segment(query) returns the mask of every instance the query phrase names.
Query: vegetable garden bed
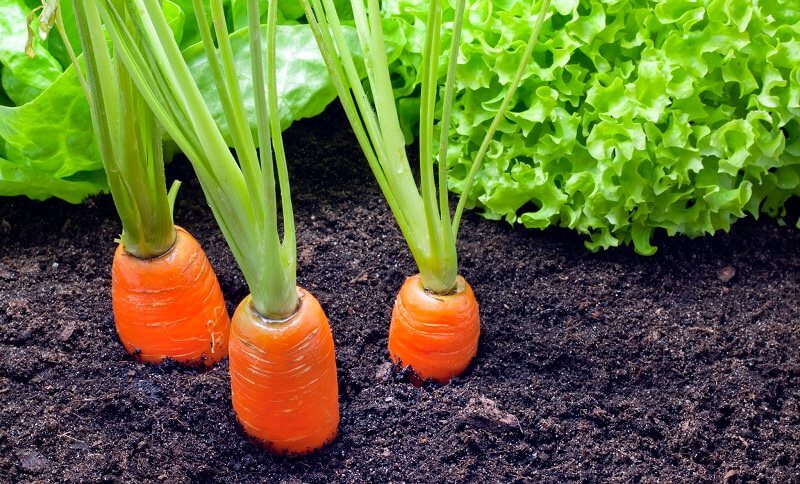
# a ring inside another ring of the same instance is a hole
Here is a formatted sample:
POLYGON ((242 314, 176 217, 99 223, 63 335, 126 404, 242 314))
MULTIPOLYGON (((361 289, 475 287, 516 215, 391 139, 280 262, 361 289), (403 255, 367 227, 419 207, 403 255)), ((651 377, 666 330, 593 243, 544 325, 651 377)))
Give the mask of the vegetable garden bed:
MULTIPOLYGON (((789 482, 798 477, 800 458, 800 232, 769 219, 739 222, 730 233, 697 239, 658 237, 659 253, 645 259, 626 247, 591 255, 579 235, 563 230, 527 231, 467 214, 459 249, 462 272, 476 289, 483 315, 479 357, 466 375, 445 386, 416 387, 398 381, 387 362, 387 325, 394 297, 405 276, 415 272, 412 259, 341 112, 329 109, 322 117, 296 124, 286 134, 298 226, 300 283, 316 294, 328 313, 336 344, 342 422, 337 440, 311 457, 287 460, 269 455, 247 441, 238 428, 231 407, 227 361, 205 372, 168 364, 150 367, 133 361, 119 343, 112 320, 109 270, 119 223, 109 197, 99 197, 84 205, 5 198, 0 210, 0 480, 128 481, 361 482, 366 480, 419 482, 600 480, 681 482, 789 482)), ((175 215, 199 239, 216 269, 230 312, 248 291, 204 200, 188 163, 178 160, 167 176, 184 180, 175 215)))

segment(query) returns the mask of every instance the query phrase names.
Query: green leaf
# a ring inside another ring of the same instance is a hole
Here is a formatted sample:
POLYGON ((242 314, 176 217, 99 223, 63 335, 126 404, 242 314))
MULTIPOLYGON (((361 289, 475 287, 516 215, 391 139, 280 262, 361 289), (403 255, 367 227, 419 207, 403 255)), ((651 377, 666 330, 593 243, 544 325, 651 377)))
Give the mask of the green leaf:
MULTIPOLYGON (((314 116, 322 112, 336 97, 336 92, 328 76, 327 70, 310 29, 307 25, 279 25, 277 31, 277 60, 279 67, 277 78, 281 124, 284 130, 294 121, 314 116)), ((184 51, 184 57, 199 87, 214 118, 226 136, 229 130, 202 45, 197 44, 184 51)), ((255 111, 250 70, 250 60, 248 44, 248 31, 245 27, 231 34, 231 41, 246 109, 251 126, 255 128, 255 111)), ((348 40, 352 42, 353 48, 357 45, 354 28, 347 28, 348 40)), ((262 24, 261 36, 266 40, 266 27, 262 24)))
POLYGON ((25 105, 17 107, 8 107, 0 106, 0 138, 4 139, 6 144, 6 154, 10 161, 24 163, 28 168, 60 178, 64 178, 79 172, 102 169, 95 143, 88 106, 74 69, 70 68, 40 96, 25 105))
MULTIPOLYGON (((170 0, 184 13, 185 19, 184 27, 180 39, 179 44, 181 48, 185 48, 191 45, 198 43, 200 39, 199 29, 192 4, 192 0, 170 0)), ((208 7, 208 0, 204 0, 204 4, 208 7)), ((206 8, 206 12, 208 12, 209 8, 206 8)))
MULTIPOLYGON (((469 203, 484 216, 539 229, 559 224, 588 235, 587 247, 594 250, 632 242, 638 253, 648 255, 657 250, 651 243, 653 231, 697 236, 729 229, 732 222, 750 213, 784 217, 786 200, 800 195, 800 12, 796 1, 704 0, 556 0, 527 73, 476 180, 469 203)), ((449 153, 450 189, 460 193, 480 141, 507 90, 510 68, 520 61, 520 46, 531 29, 531 2, 520 0, 475 0, 470 5, 459 62, 449 153)), ((382 3, 386 22, 394 23, 400 52, 390 67, 406 94, 397 103, 407 141, 417 122, 419 44, 414 42, 427 23, 425 0, 388 0, 382 3)))
MULTIPOLYGON (((296 24, 298 19, 301 19, 304 15, 303 9, 299 1, 295 0, 279 0, 278 9, 278 21, 280 25, 292 24, 296 24)), ((236 31, 247 26, 247 0, 230 0, 230 12, 227 17, 236 31)), ((267 6, 267 2, 263 2, 259 4, 260 16, 262 23, 266 23, 267 6)))
POLYGON ((180 44, 184 34, 184 30, 186 22, 186 16, 183 9, 176 3, 171 0, 163 0, 162 5, 162 10, 177 43, 180 44))
POLYGON ((0 196, 26 196, 35 200, 44 200, 53 196, 57 197, 72 203, 79 203, 90 195, 96 194, 105 189, 106 184, 103 170, 84 173, 71 179, 62 179, 41 171, 27 167, 22 164, 12 162, 0 157, 0 196))
POLYGON ((0 63, 3 68, 2 87, 7 97, 11 99, 15 104, 20 105, 31 101, 54 82, 61 74, 63 69, 59 63, 47 50, 38 38, 34 41, 33 48, 36 55, 30 59, 25 52, 25 45, 28 37, 27 24, 27 17, 30 11, 23 0, 3 0, 0 4, 0 63))

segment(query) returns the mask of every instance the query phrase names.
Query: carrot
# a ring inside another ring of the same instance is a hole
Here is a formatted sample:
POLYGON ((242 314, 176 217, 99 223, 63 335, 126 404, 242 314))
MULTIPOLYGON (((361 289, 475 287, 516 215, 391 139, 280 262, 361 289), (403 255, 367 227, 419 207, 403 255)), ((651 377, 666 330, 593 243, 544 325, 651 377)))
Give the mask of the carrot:
POLYGON ((117 332, 125 349, 140 361, 156 363, 168 358, 184 363, 210 366, 222 359, 227 353, 229 318, 217 278, 199 243, 183 228, 176 226, 177 235, 174 246, 163 255, 150 259, 142 259, 129 254, 120 243, 115 253, 112 270, 112 305, 117 332))
POLYGON ((448 147, 458 59, 467 0, 448 2, 429 0, 424 45, 417 75, 420 82, 419 154, 419 184, 416 179, 406 152, 406 141, 401 126, 382 28, 382 9, 380 0, 351 0, 352 13, 368 81, 363 82, 348 40, 334 0, 301 0, 304 11, 336 89, 339 99, 358 142, 418 267, 419 274, 407 280, 397 298, 390 327, 389 348, 392 360, 412 367, 419 377, 445 382, 464 371, 475 355, 480 331, 477 301, 467 283, 459 276, 457 244, 461 219, 475 177, 499 127, 506 119, 506 113, 522 80, 552 0, 540 0, 539 12, 513 80, 477 151, 455 210, 451 214, 448 190, 448 147), (450 45, 441 103, 437 102, 441 69, 440 48, 447 4, 454 5, 455 14, 451 19, 450 45), (438 127, 435 118, 437 111, 442 112, 438 127), (438 149, 434 138, 439 131, 438 149))
POLYGON ((117 332, 125 349, 141 361, 154 363, 170 358, 183 363, 211 365, 226 356, 229 319, 217 279, 200 245, 189 233, 174 224, 173 208, 180 182, 176 181, 167 189, 164 165, 163 133, 156 116, 139 92, 116 50, 112 50, 107 40, 96 1, 74 0, 71 4, 84 61, 79 62, 66 33, 59 2, 49 2, 43 13, 44 25, 57 28, 88 103, 94 133, 114 204, 122 225, 122 232, 112 265, 112 304, 117 332))
POLYGON ((302 454, 315 450, 335 437, 339 423, 337 382, 333 340, 325 314, 314 297, 296 286, 297 242, 286 155, 282 137, 277 81, 278 61, 276 54, 278 2, 268 2, 266 50, 263 46, 259 0, 247 0, 246 5, 256 129, 252 131, 239 81, 242 68, 236 63, 223 0, 206 1, 193 0, 200 38, 208 59, 236 156, 230 151, 223 131, 213 116, 186 63, 158 0, 130 0, 125 2, 82 0, 84 4, 95 5, 115 48, 145 101, 172 139, 188 155, 216 219, 250 290, 234 314, 229 351, 233 408, 245 431, 277 453, 302 454))
POLYGON ((316 298, 299 287, 300 305, 296 312, 284 320, 265 319, 254 310, 251 296, 244 299, 235 312, 232 323, 230 345, 230 366, 232 401, 237 417, 245 431, 272 451, 279 454, 300 455, 309 453, 321 447, 335 438, 339 422, 338 391, 333 337, 326 316, 316 298))
POLYGON ((464 372, 476 355, 480 331, 478 303, 470 286, 461 276, 457 277, 457 290, 451 295, 436 295, 424 289, 419 273, 406 279, 396 299, 392 314, 388 344, 391 358, 394 363, 410 367, 420 380, 430 379, 443 384, 464 372))

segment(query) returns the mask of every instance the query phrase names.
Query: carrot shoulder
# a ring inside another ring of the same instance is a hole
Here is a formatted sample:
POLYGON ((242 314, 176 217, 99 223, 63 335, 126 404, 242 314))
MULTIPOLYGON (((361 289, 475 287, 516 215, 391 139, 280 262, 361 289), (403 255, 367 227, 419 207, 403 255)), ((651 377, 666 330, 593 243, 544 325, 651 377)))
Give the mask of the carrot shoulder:
POLYGON ((279 454, 300 455, 312 452, 336 438, 339 421, 338 389, 333 336, 326 317, 318 301, 308 291, 298 288, 300 295, 300 305, 295 313, 287 319, 278 321, 265 319, 254 310, 251 295, 244 299, 235 312, 232 322, 230 346, 230 364, 232 403, 238 419, 245 431, 272 451, 279 454))
POLYGON ((458 276, 457 291, 449 295, 436 295, 424 289, 419 274, 406 279, 395 301, 389 333, 389 348, 391 359, 396 363, 410 367, 419 378, 445 383, 464 372, 476 354, 480 332, 478 303, 470 286, 462 277, 458 276))
POLYGON ((213 269, 199 243, 184 229, 176 226, 177 235, 175 245, 162 256, 151 259, 141 259, 128 254, 120 244, 115 253, 112 271, 112 304, 117 332, 125 349, 141 361, 156 363, 168 358, 187 364, 213 365, 226 355, 230 322, 220 287, 213 269))

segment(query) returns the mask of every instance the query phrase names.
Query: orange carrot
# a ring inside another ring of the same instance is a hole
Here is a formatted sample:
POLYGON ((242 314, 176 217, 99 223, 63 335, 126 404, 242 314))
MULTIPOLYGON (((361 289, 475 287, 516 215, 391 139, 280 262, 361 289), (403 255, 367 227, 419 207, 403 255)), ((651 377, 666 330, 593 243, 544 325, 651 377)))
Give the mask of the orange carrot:
POLYGON ((396 103, 396 89, 388 69, 389 61, 383 39, 381 10, 378 0, 370 0, 366 9, 360 0, 350 3, 363 59, 356 59, 346 38, 341 33, 344 26, 333 1, 300 0, 310 28, 316 40, 354 134, 416 262, 420 275, 408 279, 397 297, 390 326, 389 349, 392 360, 412 367, 419 377, 444 383, 464 371, 476 354, 480 330, 478 305, 469 286, 458 274, 457 240, 463 212, 469 200, 472 185, 500 125, 509 122, 507 111, 516 98, 515 93, 526 73, 539 34, 549 11, 551 0, 533 0, 531 7, 539 4, 538 13, 517 69, 473 159, 461 161, 471 165, 454 212, 450 210, 448 184, 451 125, 463 25, 468 12, 466 0, 448 2, 429 0, 424 45, 419 65, 419 178, 415 177, 406 150, 407 137, 402 131, 396 103), (438 84, 442 71, 440 46, 446 17, 449 25, 450 44, 444 86, 438 84), (355 67, 362 60, 367 72, 368 87, 355 67), (454 9, 455 15, 449 17, 441 13, 446 4, 454 9))
POLYGON ((335 438, 339 424, 338 390, 333 338, 326 315, 315 297, 299 287, 300 304, 296 312, 285 320, 270 320, 259 315, 254 309, 251 296, 247 296, 237 308, 232 321, 230 344, 230 364, 232 403, 238 419, 245 431, 274 453, 292 455, 306 454, 318 449, 335 438))
POLYGON ((438 295, 424 289, 419 274, 406 279, 395 301, 389 333, 389 349, 392 362, 410 366, 416 376, 423 380, 430 379, 443 384, 464 372, 476 354, 480 331, 478 304, 470 286, 461 276, 457 276, 457 290, 451 295, 438 295))
POLYGON ((141 259, 128 254, 120 243, 115 253, 112 270, 112 304, 117 331, 125 349, 140 361, 156 363, 168 358, 187 364, 203 364, 209 367, 226 356, 230 321, 216 276, 199 243, 185 230, 176 226, 177 237, 174 246, 166 253, 153 259, 141 259))
POLYGON ((118 2, 82 0, 83 4, 96 7, 115 46, 141 93, 169 135, 186 153, 250 291, 233 316, 229 348, 232 402, 237 417, 246 432, 275 452, 297 455, 311 452, 336 437, 339 422, 337 378, 333 338, 325 314, 314 297, 296 286, 297 242, 285 149, 283 144, 278 92, 277 24, 278 2, 268 2, 266 37, 267 50, 262 48, 262 14, 257 1, 246 1, 255 128, 248 114, 238 80, 242 73, 237 62, 222 0, 212 0, 209 13, 202 2, 194 2, 200 38, 212 68, 236 158, 230 150, 222 129, 203 98, 162 11, 141 0, 118 2), (114 3, 130 7, 120 16, 114 3), (149 59, 163 59, 155 64, 149 59))

